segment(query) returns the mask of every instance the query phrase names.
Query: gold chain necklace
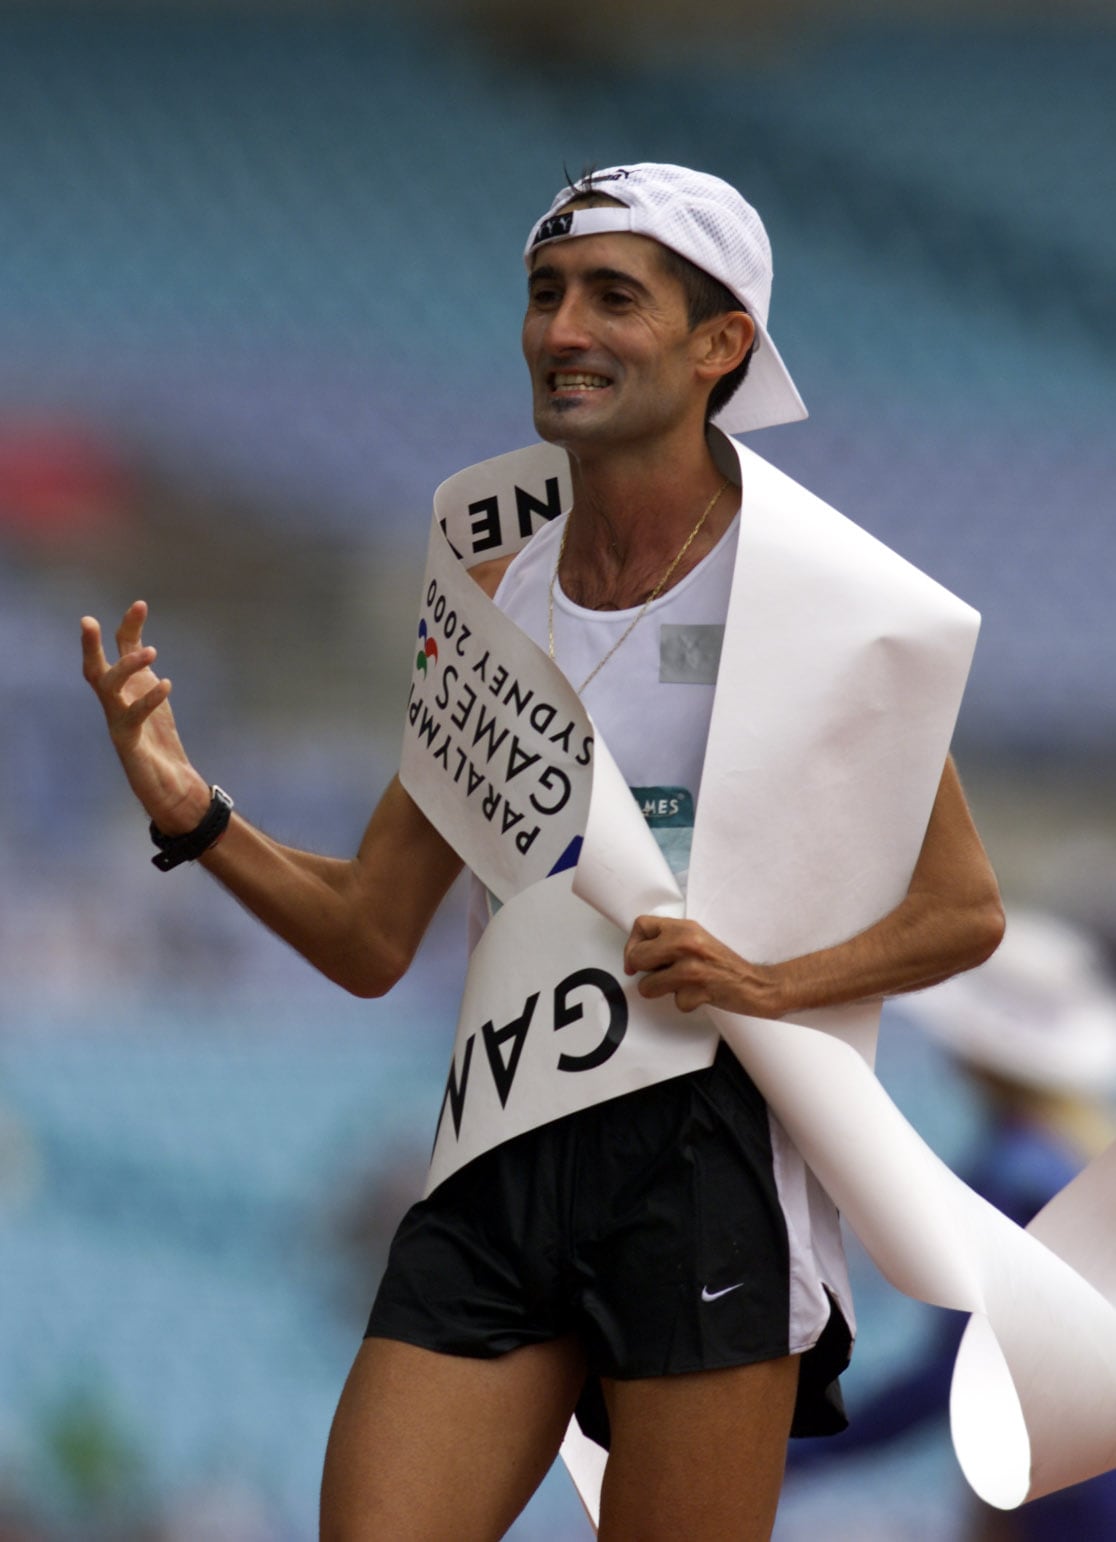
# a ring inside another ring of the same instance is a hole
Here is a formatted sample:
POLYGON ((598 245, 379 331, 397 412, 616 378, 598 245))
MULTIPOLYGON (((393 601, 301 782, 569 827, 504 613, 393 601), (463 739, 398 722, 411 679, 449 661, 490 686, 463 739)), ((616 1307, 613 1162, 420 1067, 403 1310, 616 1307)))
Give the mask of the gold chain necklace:
MULTIPOLYGON (((687 538, 638 612, 617 640, 608 650, 577 689, 581 693, 628 638, 642 619, 653 602, 659 597, 679 564, 700 532, 721 495, 729 484, 727 476, 709 501, 687 538)), ((555 660, 554 615, 554 591, 568 535, 569 523, 568 517, 563 530, 557 559, 551 577, 548 590, 548 649, 550 659, 555 660)))

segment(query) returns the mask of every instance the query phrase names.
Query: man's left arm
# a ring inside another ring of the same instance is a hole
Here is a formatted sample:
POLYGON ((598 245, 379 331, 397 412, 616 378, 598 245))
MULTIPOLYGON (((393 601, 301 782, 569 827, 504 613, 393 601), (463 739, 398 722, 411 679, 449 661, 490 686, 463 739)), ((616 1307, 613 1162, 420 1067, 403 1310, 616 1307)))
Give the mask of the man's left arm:
POLYGON ((974 824, 952 758, 946 764, 908 892, 897 907, 861 933, 837 945, 774 964, 753 963, 731 950, 696 922, 646 915, 636 919, 625 949, 626 972, 640 975, 639 992, 648 999, 673 994, 682 1012, 708 1005, 747 1015, 781 1019, 809 1009, 879 998, 926 987, 984 962, 995 950, 1003 935, 1004 919, 997 882, 974 824))

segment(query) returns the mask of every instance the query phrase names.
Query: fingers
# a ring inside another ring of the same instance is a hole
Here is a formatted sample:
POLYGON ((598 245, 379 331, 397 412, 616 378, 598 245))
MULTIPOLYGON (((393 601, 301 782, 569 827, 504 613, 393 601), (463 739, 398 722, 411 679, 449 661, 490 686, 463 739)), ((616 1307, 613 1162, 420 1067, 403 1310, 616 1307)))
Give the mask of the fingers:
POLYGON ((699 924, 689 920, 647 915, 636 918, 625 947, 624 963, 627 974, 641 974, 637 989, 646 1000, 673 996, 678 1010, 689 1012, 717 1000, 724 986, 729 955, 726 949, 699 924))
POLYGON ((84 677, 98 696, 114 734, 121 730, 133 730, 144 722, 170 695, 171 683, 168 679, 153 679, 150 685, 137 678, 151 668, 157 656, 155 648, 142 645, 142 628, 147 615, 146 602, 137 601, 127 610, 115 635, 120 657, 110 666, 104 650, 101 627, 96 618, 87 615, 81 619, 81 637, 84 677))
POLYGON ((120 725, 126 728, 133 729, 138 727, 160 706, 169 698, 173 683, 166 678, 158 680, 146 693, 125 705, 119 719, 120 725))
POLYGON ((698 973, 689 934, 697 929, 685 922, 648 915, 636 918, 625 947, 624 966, 628 974, 642 973, 638 988, 644 999, 655 999, 674 994, 680 1010, 690 1010, 699 1003, 695 998, 688 1006, 691 988, 696 982, 698 973))
POLYGON ((104 652, 99 625, 93 618, 83 618, 82 625, 83 671, 86 680, 102 694, 115 692, 129 679, 151 665, 157 656, 156 650, 150 646, 131 651, 124 655, 110 667, 104 652))
POLYGON ((84 677, 92 686, 103 675, 108 666, 103 649, 99 622, 94 617, 86 616, 81 618, 81 641, 84 677))
POLYGON ((118 651, 121 657, 142 646, 142 630, 148 614, 148 607, 145 601, 137 600, 130 605, 123 617, 115 635, 118 651))
MULTIPOLYGON (((84 677, 92 683, 103 675, 109 667, 105 656, 100 622, 94 617, 86 615, 80 619, 84 677)), ((142 647, 142 629, 149 611, 146 602, 137 600, 126 611, 115 634, 118 653, 121 659, 142 647)), ((149 650, 148 663, 154 656, 154 650, 149 650)))
POLYGON ((666 967, 683 956, 701 952, 707 934, 693 922, 651 915, 637 917, 625 946, 624 961, 626 972, 632 974, 666 967))
POLYGON ((641 975, 637 990, 646 1000, 673 996, 676 1007, 685 1014, 708 1004, 760 1018, 780 1018, 788 1010, 785 966, 754 963, 733 951, 694 920, 647 915, 636 918, 624 948, 625 973, 641 975))
POLYGON ((633 974, 652 966, 644 961, 649 955, 645 945, 654 941, 660 932, 659 918, 649 915, 636 917, 626 943, 624 953, 624 964, 626 973, 633 974))

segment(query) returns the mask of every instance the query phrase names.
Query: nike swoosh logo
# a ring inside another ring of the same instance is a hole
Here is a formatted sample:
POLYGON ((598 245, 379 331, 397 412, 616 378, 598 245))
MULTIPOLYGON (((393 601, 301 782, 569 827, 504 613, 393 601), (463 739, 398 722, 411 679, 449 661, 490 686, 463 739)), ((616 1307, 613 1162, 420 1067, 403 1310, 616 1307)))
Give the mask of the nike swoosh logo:
POLYGON ((707 1287, 703 1287, 700 1299, 704 1302, 711 1302, 738 1289, 742 1288, 743 1282, 739 1282, 723 1289, 711 1292, 707 1287))

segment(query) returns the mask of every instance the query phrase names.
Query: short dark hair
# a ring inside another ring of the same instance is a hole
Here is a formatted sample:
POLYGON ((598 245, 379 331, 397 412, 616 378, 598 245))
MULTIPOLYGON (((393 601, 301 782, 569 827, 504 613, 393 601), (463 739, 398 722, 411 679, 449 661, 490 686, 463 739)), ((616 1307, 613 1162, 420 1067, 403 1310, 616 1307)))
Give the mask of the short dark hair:
MULTIPOLYGON (((703 323, 728 312, 746 310, 737 297, 723 284, 685 257, 660 242, 662 263, 666 272, 677 279, 683 288, 687 311, 688 324, 691 331, 703 323)), ((748 352, 738 366, 717 380, 709 395, 706 413, 707 420, 718 414, 732 398, 746 377, 752 356, 758 344, 758 333, 748 352)))

